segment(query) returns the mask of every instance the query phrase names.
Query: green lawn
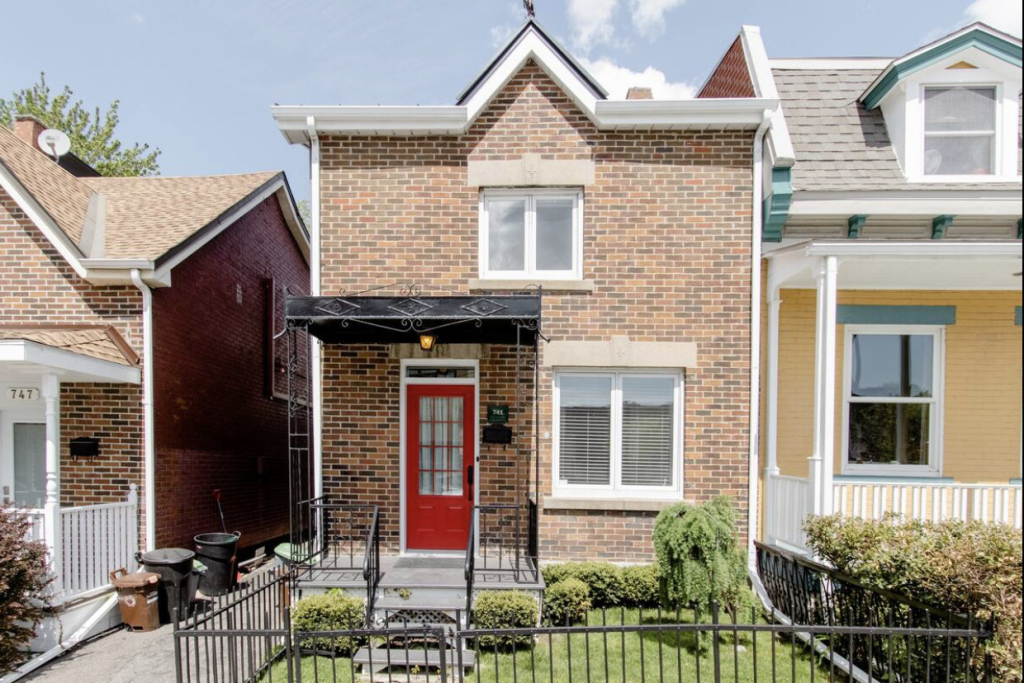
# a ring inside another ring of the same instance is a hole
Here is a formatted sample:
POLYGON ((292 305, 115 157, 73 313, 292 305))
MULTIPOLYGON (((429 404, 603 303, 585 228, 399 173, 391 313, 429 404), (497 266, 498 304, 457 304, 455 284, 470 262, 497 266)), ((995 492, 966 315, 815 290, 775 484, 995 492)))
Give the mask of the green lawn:
MULTIPOLYGON (((694 683, 698 681, 714 682, 713 649, 709 638, 702 648, 698 647, 694 633, 671 631, 626 634, 559 634, 541 637, 531 649, 521 650, 514 655, 489 648, 478 652, 478 668, 466 677, 465 683, 640 683, 694 683)), ((794 649, 787 638, 786 642, 761 632, 754 638, 753 634, 723 634, 719 644, 721 655, 721 680, 725 683, 753 683, 757 681, 776 683, 806 683, 829 680, 829 671, 813 660, 799 644, 794 649)), ((358 673, 353 677, 349 659, 307 658, 302 661, 302 680, 350 683, 361 680, 358 673)), ((589 626, 600 626, 605 618, 609 626, 640 624, 639 611, 609 612, 606 617, 599 611, 591 612, 589 626)), ((274 681, 287 681, 285 664, 278 661, 272 672, 274 681)), ((644 610, 643 621, 645 625, 659 624, 656 612, 644 610)), ((694 623, 693 613, 684 612, 678 623, 694 623)), ((406 673, 395 671, 393 681, 406 681, 406 673)), ((661 623, 676 624, 675 616, 662 618, 661 623)), ((388 681, 386 673, 376 679, 388 681)), ((431 680, 441 680, 432 672, 431 680)))

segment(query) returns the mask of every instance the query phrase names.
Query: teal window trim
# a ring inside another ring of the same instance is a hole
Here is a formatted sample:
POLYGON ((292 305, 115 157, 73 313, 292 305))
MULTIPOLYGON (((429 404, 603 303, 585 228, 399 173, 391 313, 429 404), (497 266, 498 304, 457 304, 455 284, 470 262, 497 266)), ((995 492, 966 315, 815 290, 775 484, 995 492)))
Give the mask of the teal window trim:
POLYGON ((1022 326, 1022 322, 1024 322, 1024 311, 1022 311, 1022 307, 1016 307, 1015 312, 1015 326, 1022 326))
POLYGON ((762 239, 766 242, 781 242, 783 230, 788 219, 792 203, 793 189, 791 168, 771 168, 771 192, 764 200, 763 204, 762 227, 762 239))
POLYGON ((837 310, 837 323, 842 324, 887 325, 919 325, 950 326, 956 324, 956 306, 895 306, 873 305, 838 305, 837 310))
POLYGON ((951 477, 922 476, 918 477, 912 476, 892 476, 880 475, 876 476, 868 475, 849 475, 835 474, 832 479, 837 483, 872 483, 876 482, 889 483, 924 484, 952 484, 956 481, 951 477))
POLYGON ((1021 45, 1006 40, 981 29, 977 28, 953 39, 939 45, 918 55, 895 62, 889 72, 872 88, 865 92, 861 99, 869 110, 876 108, 890 91, 902 80, 908 76, 927 68, 960 51, 974 47, 1021 69, 1023 61, 1021 45))
POLYGON ((1013 486, 1021 486, 1022 484, 1022 479, 1018 478, 1019 479, 1011 479, 1010 481, 1010 485, 1013 486))

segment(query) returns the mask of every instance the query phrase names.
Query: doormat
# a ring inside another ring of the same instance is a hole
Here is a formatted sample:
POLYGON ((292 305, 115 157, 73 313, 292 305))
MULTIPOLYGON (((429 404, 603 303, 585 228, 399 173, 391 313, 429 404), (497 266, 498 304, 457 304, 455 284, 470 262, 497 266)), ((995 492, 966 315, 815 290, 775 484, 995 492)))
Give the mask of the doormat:
POLYGON ((409 557, 403 557, 398 560, 394 566, 394 569, 412 570, 427 569, 463 569, 465 562, 464 558, 409 557))

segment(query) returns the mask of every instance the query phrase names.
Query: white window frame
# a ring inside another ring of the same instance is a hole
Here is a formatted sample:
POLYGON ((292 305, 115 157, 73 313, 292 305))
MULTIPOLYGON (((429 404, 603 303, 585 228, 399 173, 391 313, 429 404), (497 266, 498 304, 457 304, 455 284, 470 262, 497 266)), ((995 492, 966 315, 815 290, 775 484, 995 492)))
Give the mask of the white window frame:
POLYGON ((651 370, 629 371, 618 369, 588 369, 584 370, 566 369, 556 369, 553 374, 553 392, 552 491, 555 496, 566 498, 598 498, 602 499, 637 498, 656 500, 676 501, 680 498, 683 484, 684 422, 685 379, 682 371, 655 371, 651 370), (622 462, 622 378, 672 378, 674 382, 673 441, 672 447, 673 461, 672 485, 667 487, 647 487, 625 486, 621 484, 622 462), (565 484, 560 481, 560 383, 562 376, 574 376, 612 378, 611 443, 611 484, 606 486, 580 485, 565 484))
POLYGON ((922 138, 920 163, 923 177, 931 181, 960 181, 975 178, 996 178, 1002 165, 1000 126, 1002 93, 1000 84, 988 82, 976 83, 928 83, 921 86, 921 115, 920 130, 922 138), (992 104, 994 117, 992 130, 964 131, 944 131, 928 132, 927 127, 927 95, 929 90, 957 89, 955 88, 976 89, 991 89, 994 93, 992 104), (927 139, 931 137, 943 138, 962 137, 981 137, 989 135, 991 148, 991 168, 989 173, 977 175, 931 174, 926 173, 925 155, 927 147, 927 139))
POLYGON ((943 440, 945 381, 945 361, 946 329, 942 326, 910 325, 845 325, 842 433, 842 474, 886 477, 940 477, 943 469, 943 440), (932 336, 934 340, 934 357, 933 378, 934 396, 930 399, 869 397, 871 398, 852 398, 853 337, 857 335, 899 335, 932 336), (931 404, 929 463, 925 465, 888 465, 851 463, 849 459, 850 409, 853 403, 931 404))
POLYGON ((481 279, 506 280, 549 280, 582 281, 584 204, 583 191, 578 189, 532 189, 528 190, 492 189, 480 192, 479 213, 479 253, 480 275, 481 279), (574 201, 573 221, 572 269, 564 271, 536 270, 536 203, 538 199, 563 199, 574 201), (512 271, 494 270, 489 267, 489 200, 520 199, 526 201, 525 250, 524 259, 525 269, 512 271))

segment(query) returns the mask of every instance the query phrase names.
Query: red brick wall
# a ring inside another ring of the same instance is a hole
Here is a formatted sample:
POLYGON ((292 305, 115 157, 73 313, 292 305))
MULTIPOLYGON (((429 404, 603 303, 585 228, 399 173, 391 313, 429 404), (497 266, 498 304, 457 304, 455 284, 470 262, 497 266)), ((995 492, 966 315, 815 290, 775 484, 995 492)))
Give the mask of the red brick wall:
MULTIPOLYGON (((117 286, 96 287, 81 279, 41 232, 6 193, 0 190, 0 323, 87 324, 113 324, 138 353, 142 354, 141 295, 135 287, 117 286)), ((123 501, 128 494, 130 483, 138 484, 142 501, 141 387, 137 385, 63 383, 61 388, 60 407, 61 431, 61 500, 65 507, 123 501), (102 455, 94 459, 71 461, 68 449, 69 440, 78 436, 100 436, 102 455)))
POLYGON ((266 282, 273 278, 279 290, 287 285, 297 292, 308 292, 308 267, 286 225, 276 198, 270 198, 173 270, 173 287, 154 291, 154 338, 156 410, 158 545, 191 547, 193 535, 222 528, 212 491, 220 488, 229 531, 242 531, 242 545, 254 545, 288 532, 286 402, 266 396, 264 378, 266 282))
MULTIPOLYGON (((745 512, 748 455, 751 133, 732 131, 674 132, 602 132, 597 129, 540 69, 531 63, 514 78, 465 136, 392 138, 335 136, 324 138, 322 175, 323 289, 326 294, 355 290, 393 280, 413 280, 463 291, 478 274, 478 189, 467 185, 467 160, 515 159, 528 152, 559 159, 594 159, 597 182, 585 188, 584 275, 595 284, 593 293, 545 296, 545 331, 552 339, 604 341, 626 334, 636 341, 696 342, 700 352, 698 366, 687 370, 685 416, 684 497, 698 502, 726 492, 745 512)), ((399 362, 385 360, 383 349, 333 349, 326 350, 324 422, 328 491, 392 507, 397 505, 399 362)), ((544 558, 598 557, 626 562, 649 558, 651 516, 572 513, 545 514, 541 522, 544 558)), ((551 431, 551 371, 545 368, 541 386, 541 434, 551 431)), ((542 439, 542 492, 551 481, 550 439, 542 439)), ((482 471, 493 484, 504 480, 503 469, 492 461, 482 471)), ((482 392, 494 391, 485 378, 482 392)))
POLYGON ((751 98, 756 97, 745 55, 741 39, 737 38, 719 64, 699 94, 698 98, 751 98))

